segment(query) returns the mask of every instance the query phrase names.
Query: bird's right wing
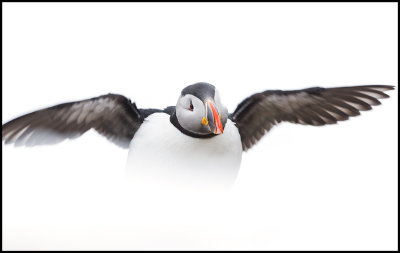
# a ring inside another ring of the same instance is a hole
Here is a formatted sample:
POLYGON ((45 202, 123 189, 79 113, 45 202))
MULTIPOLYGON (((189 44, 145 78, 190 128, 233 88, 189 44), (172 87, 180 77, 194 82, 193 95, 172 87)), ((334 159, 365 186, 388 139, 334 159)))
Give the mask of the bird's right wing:
POLYGON ((235 123, 239 131, 241 138, 243 151, 249 149, 257 142, 275 125, 282 121, 301 124, 318 126, 328 124, 333 124, 339 121, 347 120, 351 116, 356 116, 360 114, 360 111, 370 110, 372 105, 380 105, 378 99, 390 97, 382 91, 392 90, 395 87, 386 85, 368 85, 364 86, 357 86, 330 88, 325 88, 317 87, 300 90, 283 91, 281 90, 269 90, 250 96, 240 103, 236 109, 230 116, 235 123))
POLYGON ((15 143, 16 146, 21 145, 31 146, 45 144, 54 144, 68 138, 76 138, 92 128, 114 143, 124 148, 128 148, 129 144, 135 133, 143 121, 143 117, 135 104, 125 97, 121 95, 110 94, 79 101, 61 104, 40 110, 27 114, 5 123, 2 127, 2 138, 6 144, 15 143))

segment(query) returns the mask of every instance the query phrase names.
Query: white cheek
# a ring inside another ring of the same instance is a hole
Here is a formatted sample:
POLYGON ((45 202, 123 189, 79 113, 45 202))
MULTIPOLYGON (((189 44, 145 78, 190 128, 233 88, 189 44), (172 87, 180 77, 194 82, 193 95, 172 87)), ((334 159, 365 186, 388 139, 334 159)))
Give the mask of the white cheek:
POLYGON ((204 113, 205 109, 204 111, 204 106, 202 102, 198 99, 194 100, 192 100, 192 101, 194 108, 194 112, 199 113, 204 113))
POLYGON ((184 95, 186 96, 180 98, 177 104, 176 110, 176 114, 180 125, 187 130, 194 132, 195 132, 199 131, 202 127, 201 122, 204 112, 204 108, 202 107, 202 103, 198 98, 191 95, 184 95), (194 110, 190 110, 190 101, 192 102, 194 110))
POLYGON ((182 108, 182 109, 186 108, 190 101, 189 98, 185 97, 183 97, 179 99, 178 102, 177 107, 182 108))
POLYGON ((215 90, 214 101, 219 102, 220 102, 220 95, 218 90, 215 90))

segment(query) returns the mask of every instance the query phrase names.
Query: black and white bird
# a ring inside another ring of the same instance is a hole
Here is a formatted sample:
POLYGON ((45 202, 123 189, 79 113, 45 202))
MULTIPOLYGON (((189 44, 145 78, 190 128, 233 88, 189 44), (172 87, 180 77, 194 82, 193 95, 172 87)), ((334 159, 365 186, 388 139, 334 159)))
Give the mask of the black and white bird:
POLYGON ((198 179, 218 180, 222 178, 233 182, 240 167, 242 152, 251 148, 275 125, 284 121, 298 124, 318 126, 333 124, 347 119, 380 104, 378 99, 390 97, 384 92, 395 88, 388 85, 371 85, 329 88, 316 87, 299 90, 267 90, 250 96, 243 100, 231 114, 222 103, 219 92, 213 85, 203 82, 190 85, 183 89, 175 106, 170 106, 163 109, 140 109, 125 96, 114 94, 109 94, 80 101, 61 104, 33 112, 9 121, 2 126, 2 139, 8 144, 31 146, 57 143, 69 138, 77 138, 90 129, 94 129, 109 140, 121 147, 129 149, 127 167, 134 172, 140 170, 144 173, 155 177, 168 174, 178 177, 184 175, 198 179))

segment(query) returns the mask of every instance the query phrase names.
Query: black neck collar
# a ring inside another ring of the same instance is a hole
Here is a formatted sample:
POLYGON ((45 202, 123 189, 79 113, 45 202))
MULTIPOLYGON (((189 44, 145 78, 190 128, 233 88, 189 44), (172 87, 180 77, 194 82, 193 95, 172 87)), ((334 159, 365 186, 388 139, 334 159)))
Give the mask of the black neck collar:
POLYGON ((183 128, 179 123, 176 116, 175 112, 173 112, 173 113, 170 117, 170 122, 179 130, 184 134, 195 138, 203 138, 201 139, 210 138, 215 136, 217 136, 212 133, 206 135, 202 135, 191 132, 183 128))

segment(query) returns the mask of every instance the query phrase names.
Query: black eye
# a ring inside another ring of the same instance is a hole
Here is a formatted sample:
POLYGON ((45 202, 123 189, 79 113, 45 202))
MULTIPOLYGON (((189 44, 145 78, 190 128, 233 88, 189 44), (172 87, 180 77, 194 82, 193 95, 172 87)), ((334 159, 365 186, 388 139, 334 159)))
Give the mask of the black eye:
POLYGON ((192 111, 193 111, 194 108, 192 102, 190 100, 189 110, 192 111))

